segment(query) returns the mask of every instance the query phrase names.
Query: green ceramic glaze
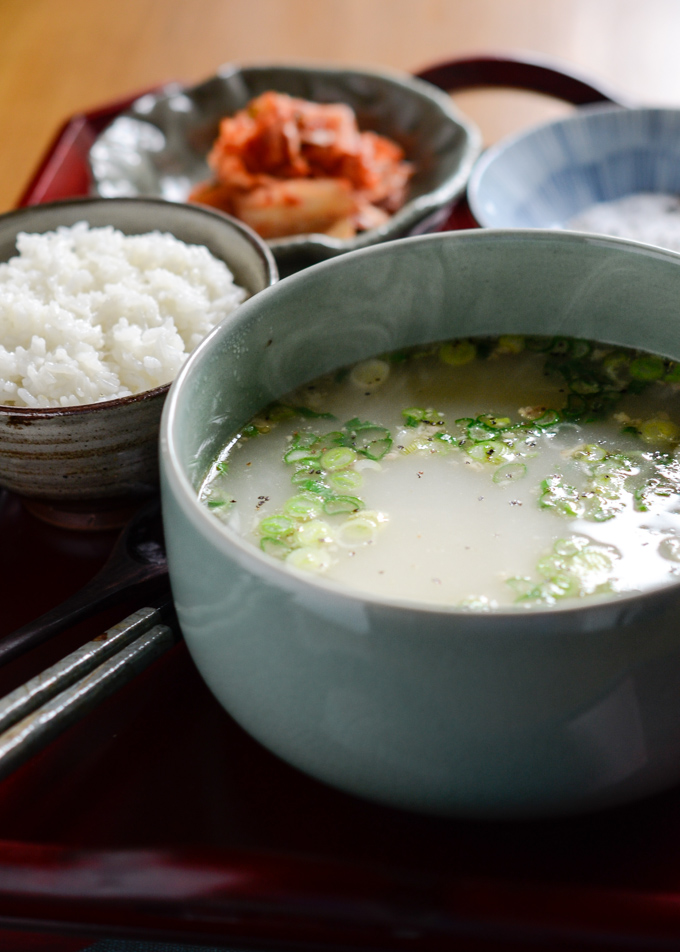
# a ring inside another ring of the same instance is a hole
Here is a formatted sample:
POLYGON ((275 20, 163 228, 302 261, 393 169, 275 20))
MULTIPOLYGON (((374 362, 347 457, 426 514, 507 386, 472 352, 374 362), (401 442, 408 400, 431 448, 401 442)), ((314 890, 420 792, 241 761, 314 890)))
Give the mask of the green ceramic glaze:
POLYGON ((629 801, 680 781, 680 585, 572 608, 478 614, 358 595, 323 580, 286 569, 225 529, 196 500, 195 491, 214 453, 257 409, 295 386, 333 368, 406 345, 472 334, 535 333, 584 337, 651 350, 680 360, 680 256, 630 242, 534 230, 510 232, 481 231, 407 239, 352 253, 301 272, 245 304, 229 324, 216 329, 187 362, 166 403, 162 427, 162 476, 167 550, 178 615, 192 656, 216 697, 245 728, 277 754, 316 777, 361 796, 418 811, 481 817, 523 817, 579 812, 629 801))

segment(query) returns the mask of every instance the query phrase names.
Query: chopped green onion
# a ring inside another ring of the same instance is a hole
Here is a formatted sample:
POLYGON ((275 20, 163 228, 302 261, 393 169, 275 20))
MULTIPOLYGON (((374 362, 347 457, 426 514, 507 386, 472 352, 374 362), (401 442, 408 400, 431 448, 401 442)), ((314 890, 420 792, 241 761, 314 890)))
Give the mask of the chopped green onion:
POLYGON ((590 541, 586 536, 574 535, 568 538, 556 540, 553 546, 553 550, 557 555, 566 556, 572 556, 587 546, 590 541))
POLYGON ((675 424, 669 420, 657 419, 651 419, 641 424, 638 429, 644 441, 650 443, 660 442, 663 443, 676 443, 680 438, 680 428, 675 424))
POLYGON ((660 379, 664 374, 666 368, 663 358, 655 355, 641 355, 632 361, 630 365, 630 374, 634 379, 644 381, 651 381, 660 379))
POLYGON ((363 483, 363 478, 360 473, 352 469, 349 469, 329 475, 328 481, 333 488, 341 491, 345 491, 359 488, 363 483))
POLYGON ((485 424, 474 421, 471 425, 467 427, 467 437, 475 442, 483 442, 495 438, 498 434, 493 428, 485 424))
POLYGON ((578 579, 567 572, 557 572, 549 577, 544 585, 544 592, 554 598, 574 597, 580 595, 581 589, 578 579))
POLYGON ((529 577, 512 577, 507 579, 506 578, 506 583, 517 595, 526 596, 531 591, 534 586, 534 584, 529 577))
POLYGON ((550 347, 550 353, 558 355, 567 355, 572 353, 572 343, 571 339, 563 337, 557 337, 552 340, 550 347))
POLYGON ((592 462, 603 460, 607 455, 605 450, 596 444, 584 444, 573 451, 571 455, 574 459, 592 462))
POLYGON ((350 373, 350 379, 352 383, 361 388, 375 389, 383 384, 388 377, 390 372, 390 366, 388 362, 384 360, 374 358, 362 362, 354 366, 350 373))
POLYGON ((319 573, 326 571, 332 563, 332 558, 326 547, 316 546, 304 546, 290 552, 286 558, 286 562, 296 568, 308 571, 319 573))
POLYGON ((317 442, 319 447, 322 452, 335 446, 342 446, 347 444, 347 435, 341 431, 337 430, 335 431, 331 431, 318 438, 317 442))
POLYGON ((298 490, 307 493, 311 493, 321 497, 326 498, 333 495, 332 491, 326 486, 324 482, 320 480, 310 479, 299 481, 293 479, 294 484, 298 490))
POLYGON ((362 421, 358 418, 354 418, 345 424, 345 429, 354 447, 359 450, 373 441, 377 439, 391 439, 389 430, 385 427, 368 421, 362 421))
POLYGON ((571 419, 578 419, 587 410, 588 405, 582 396, 574 393, 570 393, 567 399, 567 406, 563 411, 563 415, 571 419))
POLYGON ((606 377, 616 389, 621 390, 629 383, 631 378, 630 371, 631 360, 629 355, 620 351, 616 351, 606 355, 603 359, 601 365, 606 377))
POLYGON ((376 535, 377 529, 376 523, 369 519, 364 519, 359 517, 346 520, 339 528, 336 534, 337 543, 344 547, 350 547, 356 545, 365 545, 374 541, 376 535))
POLYGON ((539 507, 549 509, 560 515, 570 517, 577 517, 582 513, 584 506, 575 487, 564 484, 560 477, 549 477, 541 482, 542 494, 539 499, 539 507))
POLYGON ((439 349, 439 357, 442 362, 454 366, 458 366, 466 364, 475 359, 477 352, 476 345, 469 340, 459 340, 441 345, 439 349))
POLYGON ((312 483, 321 483, 322 479, 322 475, 318 469, 313 465, 311 466, 307 466, 299 468, 291 477, 291 482, 295 485, 302 486, 309 482, 312 483))
POLYGON ((552 409, 547 410, 537 418, 532 421, 532 425, 542 428, 553 426, 561 421, 561 416, 559 412, 552 409))
POLYGON ((600 496, 612 500, 620 500, 622 488, 620 478, 610 473, 603 473, 603 474, 592 477, 589 483, 589 488, 600 496))
POLYGON ((583 376, 570 381, 571 390, 575 393, 584 396, 599 393, 602 388, 600 382, 593 376, 584 374, 583 376))
POLYGON ((382 439, 374 440, 359 450, 362 455, 371 460, 380 460, 390 451, 392 444, 392 438, 389 436, 382 439))
POLYGON ((622 507, 613 505, 611 502, 605 499, 595 501, 590 500, 585 513, 587 519, 594 522, 602 522, 607 521, 615 517, 618 513, 622 511, 622 507))
POLYGON ((612 558, 601 548, 596 548, 592 545, 584 548, 573 556, 570 560, 570 569, 572 573, 581 576, 587 575, 595 572, 599 573, 609 571, 612 567, 612 558))
POLYGON ((263 537, 260 542, 260 547, 266 554, 276 558, 283 559, 287 557, 291 551, 290 547, 280 539, 271 537, 263 537))
POLYGON ((330 538, 330 528, 327 523, 320 520, 315 519, 301 524, 297 527, 296 534, 297 540, 303 545, 310 545, 314 543, 320 543, 330 538))
POLYGON ((312 448, 318 444, 318 438, 314 433, 308 432, 296 432, 293 436, 292 449, 312 448))
POLYGON ((351 465, 357 458, 357 453, 352 449, 348 447, 336 447, 323 453, 320 460, 320 464, 323 469, 331 472, 343 469, 351 465))
POLYGON ((635 488, 633 492, 634 506, 637 511, 645 512, 649 510, 654 496, 667 497, 679 492, 680 488, 677 484, 670 483, 657 478, 651 478, 641 487, 635 488))
POLYGON ((285 419, 289 419, 295 415, 295 412, 293 408, 280 404, 272 404, 265 412, 265 417, 273 422, 279 422, 285 419))
POLYGON ((526 476, 527 469, 525 464, 517 462, 501 465, 495 472, 493 476, 493 482, 498 484, 517 480, 526 476))
POLYGON ((307 447, 305 448, 294 448, 289 450, 284 456, 284 461, 289 464, 311 461, 312 462, 316 461, 321 454, 320 449, 317 453, 312 447, 307 447))
POLYGON ((414 408, 416 407, 402 410, 402 415, 405 421, 405 425, 411 427, 415 427, 424 420, 426 413, 425 409, 421 408, 414 408))
POLYGON ((499 352, 504 353, 517 354, 524 350, 525 344, 524 337, 519 335, 501 335, 498 339, 498 348, 499 352))
POLYGON ((342 513, 356 512, 364 508, 364 504, 358 497, 348 496, 338 496, 328 499, 324 504, 323 509, 326 514, 331 515, 342 513))
POLYGON ((283 507, 285 513, 292 518, 303 520, 315 518, 321 513, 323 507, 320 499, 309 493, 302 493, 289 498, 286 502, 283 507))
POLYGON ((257 527, 258 531, 261 535, 278 539, 291 533, 295 527, 295 523, 290 519, 283 516, 274 515, 266 518, 261 521, 257 527))
POLYGON ((592 350, 592 346, 590 342, 582 339, 573 339, 571 342, 570 356, 576 359, 580 359, 589 355, 592 350))
POLYGON ((502 430, 508 428, 511 424, 512 420, 508 417, 500 417, 490 414, 484 414, 477 417, 477 423, 494 430, 502 430))
POLYGON ((483 442, 478 442, 474 444, 466 451, 471 458, 477 461, 484 462, 489 462, 495 464, 499 464, 513 456, 512 450, 506 444, 499 440, 487 440, 483 442))

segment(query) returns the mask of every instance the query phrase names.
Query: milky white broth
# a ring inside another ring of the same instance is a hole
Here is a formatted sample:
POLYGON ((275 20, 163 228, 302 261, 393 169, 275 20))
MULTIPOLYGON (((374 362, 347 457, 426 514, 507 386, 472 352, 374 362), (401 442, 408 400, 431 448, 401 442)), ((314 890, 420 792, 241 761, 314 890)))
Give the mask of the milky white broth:
POLYGON ((565 339, 507 337, 496 339, 450 342, 379 358, 313 381, 265 410, 228 443, 200 489, 200 498, 220 520, 273 557, 356 590, 376 595, 479 610, 511 606, 542 607, 586 597, 631 592, 677 580, 680 569, 680 463, 674 457, 680 437, 680 366, 658 357, 565 339))

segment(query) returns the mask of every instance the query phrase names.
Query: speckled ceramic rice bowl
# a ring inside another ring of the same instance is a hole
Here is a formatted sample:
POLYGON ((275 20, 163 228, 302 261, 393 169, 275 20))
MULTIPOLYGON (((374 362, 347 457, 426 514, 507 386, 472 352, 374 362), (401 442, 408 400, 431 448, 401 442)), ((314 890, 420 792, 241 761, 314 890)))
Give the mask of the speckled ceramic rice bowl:
MULTIPOLYGON (((119 398, 71 406, 0 405, 0 485, 22 496, 29 508, 42 517, 59 524, 85 528, 119 524, 140 501, 157 490, 158 476, 157 438, 161 413, 169 383, 119 398)), ((276 268, 269 250, 249 229, 217 212, 155 200, 95 200, 61 202, 12 212, 0 218, 0 260, 6 261, 16 254, 15 239, 19 232, 41 233, 86 220, 92 227, 110 225, 128 235, 143 234, 157 230, 169 233, 190 244, 206 245, 216 258, 227 263, 236 280, 251 296, 276 281, 276 268)))

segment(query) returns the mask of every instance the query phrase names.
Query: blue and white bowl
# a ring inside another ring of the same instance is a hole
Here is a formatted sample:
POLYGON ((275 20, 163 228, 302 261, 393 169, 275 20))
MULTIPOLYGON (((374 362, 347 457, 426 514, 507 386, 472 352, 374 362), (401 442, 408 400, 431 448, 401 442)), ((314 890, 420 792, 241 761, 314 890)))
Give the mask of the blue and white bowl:
POLYGON ((579 109, 574 115, 532 129, 502 141, 488 150, 475 167, 468 186, 468 197, 471 210, 478 223, 485 227, 520 228, 564 228, 570 219, 595 203, 612 201, 634 193, 680 194, 680 110, 668 108, 624 108, 619 106, 597 105, 579 109))

